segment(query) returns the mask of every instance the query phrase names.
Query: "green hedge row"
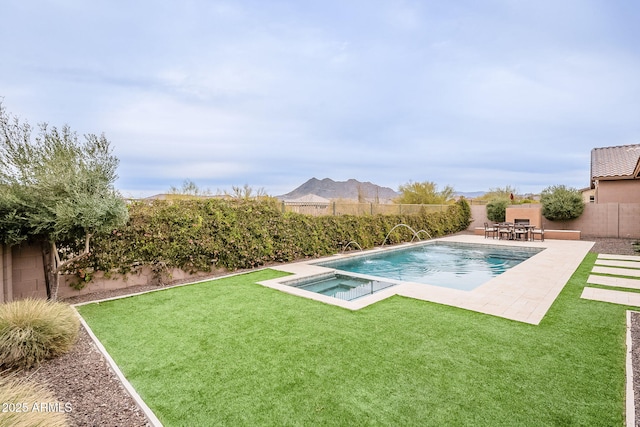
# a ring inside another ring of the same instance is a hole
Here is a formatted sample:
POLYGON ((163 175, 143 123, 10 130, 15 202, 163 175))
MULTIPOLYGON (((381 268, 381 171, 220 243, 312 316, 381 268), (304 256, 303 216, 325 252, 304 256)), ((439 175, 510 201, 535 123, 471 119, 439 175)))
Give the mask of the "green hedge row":
MULTIPOLYGON (((382 245, 387 235, 394 226, 403 223, 417 231, 425 229, 433 238, 466 229, 470 222, 470 207, 464 199, 452 205, 444 212, 409 215, 322 216, 316 217, 292 213, 282 213, 280 205, 271 201, 205 199, 144 202, 135 202, 129 206, 130 218, 127 225, 108 236, 95 236, 91 257, 86 260, 84 266, 97 270, 127 273, 133 266, 142 264, 159 265, 169 268, 175 267, 191 272, 222 268, 230 270, 255 267, 274 262, 286 262, 307 258, 324 256, 340 252, 352 241, 364 248, 382 245)), ((407 227, 397 227, 385 243, 391 244, 412 240, 413 234, 407 227)), ((426 234, 420 233, 419 238, 424 239, 426 234)))

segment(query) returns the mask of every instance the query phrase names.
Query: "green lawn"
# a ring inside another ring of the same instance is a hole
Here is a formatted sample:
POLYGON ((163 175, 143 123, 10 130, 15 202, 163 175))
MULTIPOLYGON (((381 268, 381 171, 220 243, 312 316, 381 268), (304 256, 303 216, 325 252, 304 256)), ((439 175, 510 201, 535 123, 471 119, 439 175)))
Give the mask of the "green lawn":
POLYGON ((166 426, 246 425, 303 426, 331 425, 454 426, 622 426, 624 417, 625 307, 580 299, 580 294, 596 257, 589 253, 539 326, 535 326, 446 306, 396 296, 355 312, 290 295, 256 285, 257 281, 276 277, 281 273, 266 270, 114 301, 78 307, 80 312, 144 400, 166 426))

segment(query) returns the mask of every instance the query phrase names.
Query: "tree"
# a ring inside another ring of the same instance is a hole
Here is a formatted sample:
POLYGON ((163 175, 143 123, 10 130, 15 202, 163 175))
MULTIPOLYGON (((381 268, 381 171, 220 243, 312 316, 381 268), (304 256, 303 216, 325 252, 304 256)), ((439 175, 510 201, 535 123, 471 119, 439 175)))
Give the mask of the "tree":
POLYGON ((542 192, 540 202, 542 206, 542 215, 547 219, 553 221, 561 221, 574 219, 580 216, 584 210, 584 202, 581 194, 579 190, 572 188, 568 188, 563 185, 546 187, 542 192))
POLYGON ((236 186, 232 186, 232 191, 230 192, 225 191, 226 196, 237 200, 264 199, 270 199, 264 188, 260 188, 255 190, 247 184, 242 187, 236 186))
POLYGON ((490 201, 498 199, 502 199, 509 200, 511 203, 517 196, 517 192, 516 188, 508 185, 503 188, 498 187, 496 188, 490 188, 488 192, 477 198, 477 200, 483 200, 490 201), (514 199, 512 199, 512 194, 514 199))
POLYGON ((437 184, 427 181, 421 183, 415 182, 410 182, 399 187, 400 196, 394 200, 396 203, 405 204, 448 204, 454 202, 455 191, 453 187, 447 185, 443 190, 438 191, 437 184))
POLYGON ((459 215, 459 222, 460 224, 459 229, 462 230, 467 229, 470 224, 472 220, 472 213, 471 208, 468 202, 464 197, 460 197, 455 203, 459 207, 461 215, 459 215))
POLYGON ((211 189, 202 189, 197 186, 192 180, 188 179, 183 182, 182 188, 177 188, 173 186, 170 187, 168 194, 180 196, 211 196, 212 194, 211 189))
POLYGON ((489 201, 486 206, 486 211, 488 219, 494 222, 504 222, 506 218, 506 209, 510 202, 509 198, 503 197, 498 197, 489 201))
POLYGON ((45 123, 39 125, 40 132, 33 142, 31 137, 32 129, 28 123, 22 123, 15 117, 10 117, 0 102, 0 241, 5 244, 14 245, 26 241, 43 243, 48 296, 53 300, 57 299, 60 275, 75 262, 89 255, 91 238, 97 233, 109 231, 127 222, 128 214, 126 204, 112 185, 117 178, 116 171, 119 161, 113 154, 109 142, 103 134, 99 137, 93 134, 85 135, 85 142, 80 142, 76 134, 66 125, 59 129, 50 127, 45 123))

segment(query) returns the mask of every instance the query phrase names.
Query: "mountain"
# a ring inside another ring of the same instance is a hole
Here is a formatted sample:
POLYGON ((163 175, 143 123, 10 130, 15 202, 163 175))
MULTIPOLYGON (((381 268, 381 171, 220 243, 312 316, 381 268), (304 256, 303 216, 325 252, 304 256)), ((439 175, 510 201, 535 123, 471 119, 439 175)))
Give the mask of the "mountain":
POLYGON ((457 198, 458 197, 462 196, 468 199, 471 199, 482 196, 483 195, 487 192, 483 191, 476 191, 474 192, 458 192, 455 194, 457 198))
POLYGON ((399 196, 399 194, 392 189, 387 187, 382 187, 370 182, 361 182, 351 178, 347 181, 334 181, 328 178, 320 180, 314 177, 310 179, 292 191, 281 196, 277 196, 279 199, 286 200, 296 199, 306 195, 313 194, 328 199, 349 199, 358 200, 359 190, 362 193, 367 201, 373 202, 377 200, 382 203, 387 202, 399 196))

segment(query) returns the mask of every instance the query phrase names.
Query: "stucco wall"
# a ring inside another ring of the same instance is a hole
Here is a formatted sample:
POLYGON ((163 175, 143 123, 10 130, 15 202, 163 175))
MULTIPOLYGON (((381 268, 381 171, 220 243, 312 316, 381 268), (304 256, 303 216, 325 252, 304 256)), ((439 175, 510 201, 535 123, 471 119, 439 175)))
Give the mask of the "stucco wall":
MULTIPOLYGON (((507 208, 506 216, 505 220, 508 222, 515 222, 516 219, 529 219, 530 223, 539 227, 542 223, 543 219, 541 215, 541 206, 538 204, 525 204, 521 205, 515 205, 507 208)), ((469 230, 473 230, 477 227, 483 227, 485 222, 494 223, 487 218, 486 209, 486 205, 471 205, 471 209, 472 221, 469 227, 469 230)))
POLYGON ((626 203, 640 203, 640 180, 615 180, 615 181, 599 180, 596 193, 596 204, 619 203, 623 201, 626 203))
POLYGON ((523 204, 510 207, 506 211, 506 222, 517 222, 517 220, 529 220, 529 224, 539 227, 542 223, 541 206, 538 204, 523 204))

